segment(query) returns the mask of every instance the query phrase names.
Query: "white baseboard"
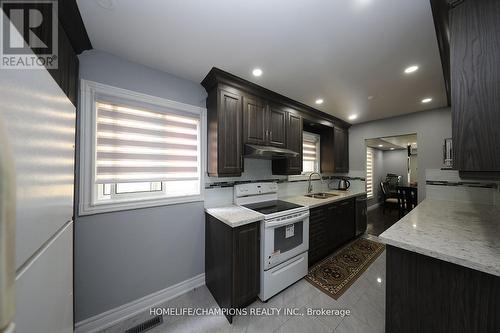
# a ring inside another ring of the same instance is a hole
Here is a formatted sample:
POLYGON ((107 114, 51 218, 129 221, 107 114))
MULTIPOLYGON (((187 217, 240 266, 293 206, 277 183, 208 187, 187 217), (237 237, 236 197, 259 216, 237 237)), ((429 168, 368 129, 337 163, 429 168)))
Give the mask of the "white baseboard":
POLYGON ((134 316, 153 307, 157 306, 167 301, 192 290, 205 284, 205 274, 201 274, 199 275, 169 287, 128 303, 76 323, 74 333, 94 333, 109 327, 134 316))
POLYGON ((376 203, 372 205, 367 208, 367 211, 370 211, 375 209, 379 207, 380 205, 380 203, 376 203))

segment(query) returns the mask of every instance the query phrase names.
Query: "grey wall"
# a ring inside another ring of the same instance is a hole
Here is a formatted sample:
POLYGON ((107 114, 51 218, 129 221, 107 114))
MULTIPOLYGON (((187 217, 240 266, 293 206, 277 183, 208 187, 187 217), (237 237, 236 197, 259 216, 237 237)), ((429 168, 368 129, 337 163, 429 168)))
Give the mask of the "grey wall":
POLYGON ((417 133, 419 166, 419 200, 425 199, 425 169, 439 169, 442 165, 442 147, 445 138, 451 137, 451 112, 450 108, 444 108, 429 111, 419 112, 407 115, 370 122, 360 124, 351 127, 349 131, 349 144, 350 174, 361 174, 366 171, 366 156, 365 139, 400 135, 413 133, 417 133))
MULTIPOLYGON (((204 272, 204 202, 191 203, 85 216, 77 216, 75 224, 75 244, 74 253, 75 279, 74 283, 75 301, 75 322, 79 321, 132 301, 200 274, 204 272)), ((89 80, 198 106, 204 106, 206 94, 201 85, 124 60, 109 54, 93 51, 87 51, 80 55, 80 78, 89 80)))
POLYGON ((396 150, 392 151, 383 151, 383 172, 382 176, 386 176, 389 173, 391 173, 403 176, 402 182, 405 183, 408 181, 407 172, 408 174, 407 167, 408 163, 407 160, 408 156, 407 155, 407 150, 396 150))

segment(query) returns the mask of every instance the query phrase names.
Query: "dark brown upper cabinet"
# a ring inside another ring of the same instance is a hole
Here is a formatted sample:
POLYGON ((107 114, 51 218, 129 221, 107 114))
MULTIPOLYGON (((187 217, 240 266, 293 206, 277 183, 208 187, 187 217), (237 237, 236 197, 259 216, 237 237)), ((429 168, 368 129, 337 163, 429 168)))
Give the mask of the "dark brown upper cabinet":
POLYGON ((267 141, 268 145, 282 148, 286 148, 286 131, 287 113, 282 107, 275 105, 271 104, 268 108, 268 139, 267 141))
MULTIPOLYGON (((208 148, 207 152, 208 172, 209 176, 229 177, 240 176, 243 170, 243 150, 244 144, 252 144, 273 146, 279 148, 285 148, 298 152, 300 157, 277 160, 273 160, 272 169, 274 174, 290 175, 300 174, 302 170, 302 135, 304 119, 320 126, 330 128, 331 134, 331 144, 328 148, 331 158, 330 167, 335 171, 333 140, 333 127, 334 123, 347 132, 349 124, 337 118, 233 75, 213 67, 201 83, 207 92, 207 120, 208 148)), ((339 170, 348 170, 348 161, 337 162, 339 170)), ((342 151, 335 155, 347 158, 347 151, 342 151)), ((341 145, 346 149, 347 139, 341 145)))
POLYGON ((321 130, 320 152, 320 168, 321 172, 347 173, 349 169, 348 134, 348 128, 341 127, 336 125, 332 128, 328 127, 321 130))
POLYGON ((243 99, 243 142, 252 144, 265 145, 267 140, 267 107, 263 101, 255 97, 245 97, 243 99))
POLYGON ((242 96, 230 88, 221 87, 217 87, 209 92, 207 99, 208 165, 208 172, 209 176, 240 176, 242 171, 242 149, 241 138, 242 116, 242 96))
POLYGON ((243 143, 273 146, 282 148, 286 148, 286 122, 287 112, 278 106, 276 105, 269 105, 260 99, 253 97, 243 97, 243 143))
POLYGON ((72 47, 70 42, 65 32, 59 23, 58 36, 58 67, 55 69, 49 69, 48 71, 75 107, 77 103, 77 88, 78 84, 79 62, 78 58, 72 47))
POLYGON ((349 162, 348 139, 348 129, 334 126, 334 141, 333 146, 334 168, 334 172, 343 173, 347 173, 349 170, 349 162))
POLYGON ((462 177, 467 178, 483 178, 500 179, 500 25, 500 2, 496 0, 484 0, 478 1, 466 0, 450 10, 451 88, 452 128, 454 155, 454 167, 459 170, 462 177))
POLYGON ((272 161, 272 173, 279 175, 298 175, 302 173, 303 163, 302 149, 303 141, 303 121, 302 116, 291 113, 287 113, 286 127, 287 129, 287 148, 294 151, 299 152, 299 156, 294 158, 281 159, 272 161))

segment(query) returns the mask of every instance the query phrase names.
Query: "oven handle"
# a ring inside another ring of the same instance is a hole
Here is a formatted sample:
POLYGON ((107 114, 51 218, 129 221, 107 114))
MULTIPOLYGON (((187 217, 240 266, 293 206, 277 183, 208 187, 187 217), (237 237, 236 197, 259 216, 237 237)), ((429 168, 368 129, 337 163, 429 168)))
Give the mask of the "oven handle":
POLYGON ((283 221, 266 222, 264 223, 266 229, 281 227, 281 226, 288 225, 298 222, 302 221, 309 216, 309 212, 307 212, 297 217, 291 219, 281 220, 283 221))
POLYGON ((301 257, 289 263, 285 266, 280 268, 277 270, 271 272, 271 275, 275 275, 281 273, 286 270, 290 269, 291 267, 295 266, 300 263, 304 260, 304 256, 301 256, 301 257))

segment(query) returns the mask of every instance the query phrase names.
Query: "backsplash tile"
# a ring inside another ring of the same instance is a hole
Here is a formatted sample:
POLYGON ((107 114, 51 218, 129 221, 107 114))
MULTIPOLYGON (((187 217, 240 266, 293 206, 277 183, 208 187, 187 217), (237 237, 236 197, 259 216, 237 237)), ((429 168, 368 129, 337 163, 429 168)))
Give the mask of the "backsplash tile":
POLYGON ((428 169, 426 172, 426 197, 429 199, 446 200, 493 205, 498 205, 498 183, 491 181, 476 181, 464 180, 459 177, 458 171, 454 170, 446 170, 428 169))

